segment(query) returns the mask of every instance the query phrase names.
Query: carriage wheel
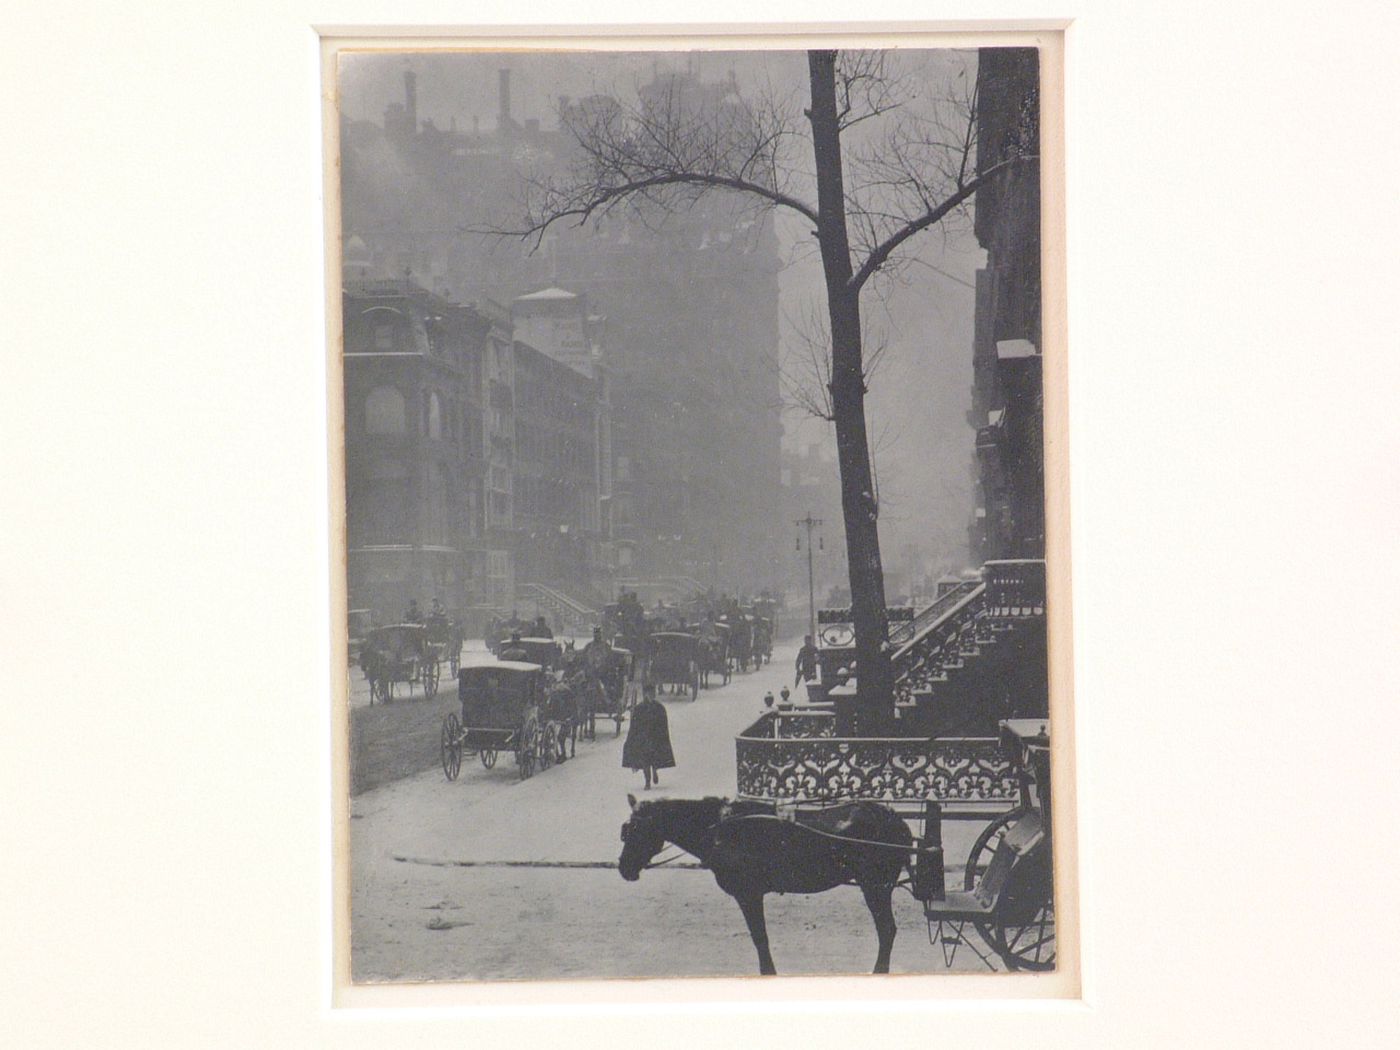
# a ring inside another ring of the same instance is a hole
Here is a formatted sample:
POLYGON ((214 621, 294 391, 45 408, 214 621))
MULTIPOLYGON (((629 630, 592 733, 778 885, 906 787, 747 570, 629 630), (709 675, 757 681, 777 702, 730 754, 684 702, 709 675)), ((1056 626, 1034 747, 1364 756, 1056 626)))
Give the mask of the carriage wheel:
MULTIPOLYGON (((1050 891, 1049 852, 1042 852, 1017 862, 990 922, 974 923, 978 933, 1012 970, 1046 971, 1054 969, 1056 952, 1053 902, 1050 891)), ((996 819, 982 831, 970 852, 964 875, 964 889, 972 890, 990 862, 1007 830, 1025 813, 1019 807, 996 819)))
POLYGON ((449 713, 444 719, 441 731, 441 760, 443 769, 448 781, 455 781, 460 771, 462 755, 461 725, 456 713, 449 713))
POLYGON ((492 748, 482 748, 479 752, 479 758, 481 763, 484 768, 489 770, 495 766, 498 754, 496 749, 492 748))
POLYGON ((554 764, 557 754, 557 737, 556 728, 553 723, 546 723, 540 736, 538 749, 537 764, 540 771, 546 770, 554 764))
POLYGON ((521 780, 527 779, 534 773, 539 742, 539 729, 537 723, 531 719, 523 728, 517 743, 516 759, 521 780))
POLYGON ((438 665, 435 659, 430 658, 428 662, 423 665, 421 677, 425 698, 431 699, 436 695, 440 674, 438 665))
POLYGON ((1056 949, 1055 921, 1053 900, 1042 900, 1010 921, 998 921, 993 929, 994 939, 991 943, 1010 969, 1041 972, 1055 969, 1056 949))

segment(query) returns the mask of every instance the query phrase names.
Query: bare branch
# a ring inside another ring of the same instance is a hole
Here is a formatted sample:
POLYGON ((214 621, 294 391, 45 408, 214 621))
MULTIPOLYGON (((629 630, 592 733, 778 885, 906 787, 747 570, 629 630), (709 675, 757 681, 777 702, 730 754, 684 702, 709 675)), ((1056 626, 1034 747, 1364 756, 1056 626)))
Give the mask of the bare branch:
POLYGON ((858 292, 874 273, 880 270, 896 249, 914 235, 936 224, 952 211, 974 195, 982 186, 1001 173, 1022 165, 1039 162, 1036 155, 1010 157, 990 167, 927 212, 908 222, 875 248, 852 276, 847 286, 850 290, 858 292))

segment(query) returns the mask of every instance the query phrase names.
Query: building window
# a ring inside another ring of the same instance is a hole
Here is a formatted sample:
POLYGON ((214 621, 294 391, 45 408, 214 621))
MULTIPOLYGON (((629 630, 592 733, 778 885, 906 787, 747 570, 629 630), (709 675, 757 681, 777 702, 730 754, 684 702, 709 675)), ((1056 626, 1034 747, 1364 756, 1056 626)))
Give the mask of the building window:
POLYGON ((405 400, 402 394, 397 388, 390 386, 380 386, 371 391, 366 401, 366 431, 371 434, 406 434, 406 413, 405 400))

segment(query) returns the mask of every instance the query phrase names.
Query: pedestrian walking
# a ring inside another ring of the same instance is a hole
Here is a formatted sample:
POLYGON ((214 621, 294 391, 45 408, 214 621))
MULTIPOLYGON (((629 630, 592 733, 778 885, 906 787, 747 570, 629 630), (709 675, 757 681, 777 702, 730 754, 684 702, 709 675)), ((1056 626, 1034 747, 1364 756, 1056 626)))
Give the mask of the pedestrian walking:
POLYGON ((667 711, 656 698, 654 686, 648 682, 643 691, 643 699, 633 708, 628 732, 623 748, 622 765, 626 768, 644 773, 644 788, 649 789, 659 782, 658 770, 662 768, 672 768, 676 765, 669 735, 667 711))
POLYGON ((794 687, 804 680, 810 682, 816 679, 818 655, 811 635, 805 635, 803 645, 796 657, 796 676, 794 682, 794 687))

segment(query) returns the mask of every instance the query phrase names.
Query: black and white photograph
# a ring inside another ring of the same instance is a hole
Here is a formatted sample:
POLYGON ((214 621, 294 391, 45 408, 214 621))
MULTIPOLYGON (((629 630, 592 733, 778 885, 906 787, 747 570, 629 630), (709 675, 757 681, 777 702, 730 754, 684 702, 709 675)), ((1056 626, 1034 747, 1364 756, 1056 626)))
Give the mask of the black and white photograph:
POLYGON ((928 1043, 977 1050, 1382 1050, 1395 1042, 1400 790, 1392 712, 1400 692, 1400 424, 1395 295, 1400 283, 1400 5, 1357 0, 1173 4, 772 0, 417 3, 381 0, 245 0, 235 5, 54 0, 7 9, 0 391, 0 1045, 28 1050, 457 1050, 490 1047, 861 1050, 928 1043))
POLYGON ((1055 861, 1048 628, 1042 296, 1041 51, 1033 46, 910 49, 569 51, 342 50, 334 63, 340 193, 350 976, 357 983, 876 974, 1050 974, 1058 968, 1055 861))

